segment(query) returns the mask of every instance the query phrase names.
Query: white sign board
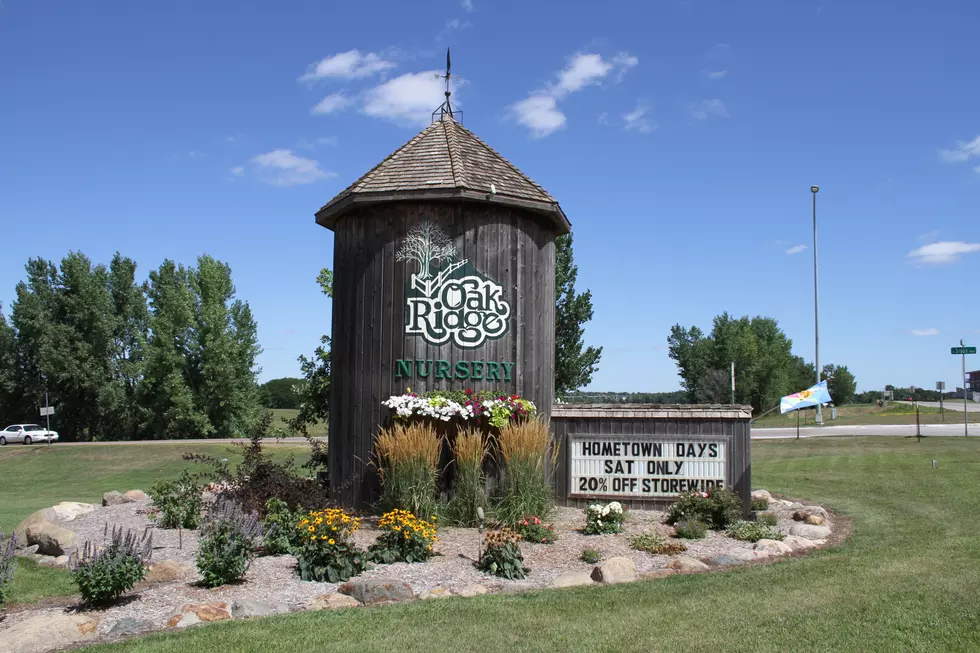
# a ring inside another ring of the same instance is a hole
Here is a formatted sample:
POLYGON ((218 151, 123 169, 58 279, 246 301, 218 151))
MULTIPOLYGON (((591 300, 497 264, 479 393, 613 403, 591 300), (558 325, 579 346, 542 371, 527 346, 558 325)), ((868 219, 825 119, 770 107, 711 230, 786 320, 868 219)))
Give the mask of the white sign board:
POLYGON ((703 492, 715 487, 727 487, 727 454, 725 441, 674 437, 626 438, 608 435, 570 435, 570 495, 575 496, 600 496, 638 498, 673 497, 685 492, 703 492))
POLYGON ((53 415, 55 412, 55 408, 52 406, 48 407, 42 407, 40 410, 40 415, 43 416, 53 415))

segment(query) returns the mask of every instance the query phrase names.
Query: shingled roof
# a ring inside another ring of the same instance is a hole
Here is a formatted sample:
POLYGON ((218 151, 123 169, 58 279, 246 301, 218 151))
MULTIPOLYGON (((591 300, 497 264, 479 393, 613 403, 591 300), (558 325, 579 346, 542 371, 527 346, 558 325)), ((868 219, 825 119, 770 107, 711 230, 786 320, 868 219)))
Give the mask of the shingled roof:
POLYGON ((316 223, 332 229, 339 218, 358 204, 417 199, 464 199, 516 206, 545 215, 552 220, 558 233, 568 233, 570 225, 558 203, 550 194, 476 136, 448 115, 430 125, 335 197, 316 213, 316 223), (490 196, 492 183, 496 192, 490 196))

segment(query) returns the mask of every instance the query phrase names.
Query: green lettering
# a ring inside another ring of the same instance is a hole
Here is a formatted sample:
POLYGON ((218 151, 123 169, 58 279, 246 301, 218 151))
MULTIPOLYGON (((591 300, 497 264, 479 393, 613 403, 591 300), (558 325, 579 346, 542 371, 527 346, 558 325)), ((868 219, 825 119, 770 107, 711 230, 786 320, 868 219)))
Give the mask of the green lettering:
POLYGON ((472 371, 470 379, 479 380, 483 379, 483 371, 484 361, 472 361, 472 371))
POLYGON ((432 361, 416 360, 416 366, 417 376, 421 378, 427 378, 430 373, 432 365, 432 361))
POLYGON ((435 374, 435 378, 438 379, 443 378, 448 379, 452 378, 451 365, 449 361, 445 360, 438 360, 435 374))
POLYGON ((468 361, 458 361, 455 366, 455 379, 468 379, 470 376, 470 370, 468 361))
POLYGON ((514 362, 502 362, 501 364, 504 369, 504 381, 511 381, 511 370, 514 366, 514 362))
POLYGON ((397 359, 396 362, 396 378, 407 377, 412 377, 412 360, 397 359))
POLYGON ((487 364, 487 372, 486 376, 487 380, 500 380, 500 372, 499 370, 500 364, 494 361, 488 361, 487 364))

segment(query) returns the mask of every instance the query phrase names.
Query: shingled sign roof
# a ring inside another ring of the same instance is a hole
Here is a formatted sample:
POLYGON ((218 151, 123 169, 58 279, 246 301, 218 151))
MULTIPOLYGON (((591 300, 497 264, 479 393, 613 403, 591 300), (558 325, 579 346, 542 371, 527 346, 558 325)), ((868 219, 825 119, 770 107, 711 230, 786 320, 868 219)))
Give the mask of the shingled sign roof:
POLYGON ((356 205, 410 199, 465 199, 516 206, 545 215, 552 220, 558 233, 567 233, 570 228, 569 222, 556 200, 541 187, 450 116, 445 115, 422 131, 326 204, 316 214, 316 223, 332 229, 338 219, 356 205), (491 183, 496 191, 491 196, 491 183))

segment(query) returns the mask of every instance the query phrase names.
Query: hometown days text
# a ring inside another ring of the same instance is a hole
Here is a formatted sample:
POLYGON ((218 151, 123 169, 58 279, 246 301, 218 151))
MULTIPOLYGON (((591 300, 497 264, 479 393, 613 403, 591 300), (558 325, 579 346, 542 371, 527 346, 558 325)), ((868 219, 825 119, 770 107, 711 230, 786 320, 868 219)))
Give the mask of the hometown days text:
POLYGON ((571 492, 577 495, 647 498, 669 496, 727 486, 725 449, 725 443, 721 441, 674 439, 643 439, 618 440, 611 436, 574 435, 570 438, 571 492))

